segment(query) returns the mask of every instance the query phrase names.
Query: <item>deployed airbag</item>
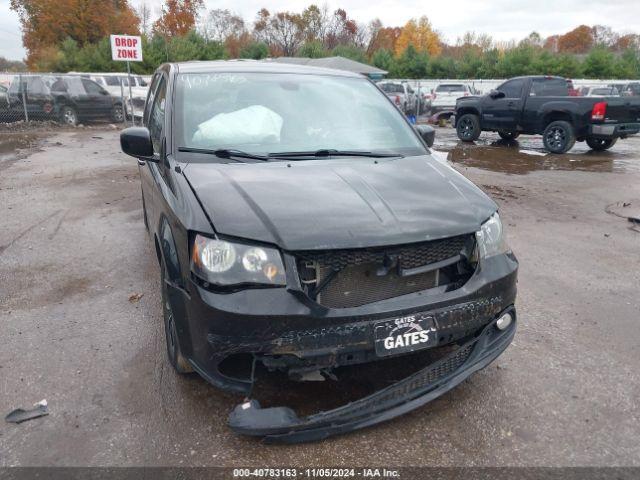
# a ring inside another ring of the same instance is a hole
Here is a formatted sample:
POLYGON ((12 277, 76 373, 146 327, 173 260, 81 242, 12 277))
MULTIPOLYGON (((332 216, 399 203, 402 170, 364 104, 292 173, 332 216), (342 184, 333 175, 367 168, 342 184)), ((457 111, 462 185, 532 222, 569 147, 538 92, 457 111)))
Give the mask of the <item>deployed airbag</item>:
POLYGON ((205 147, 228 145, 236 145, 256 143, 279 143, 283 121, 282 117, 275 112, 261 105, 252 105, 252 106, 228 113, 221 113, 200 124, 192 139, 194 143, 205 147))

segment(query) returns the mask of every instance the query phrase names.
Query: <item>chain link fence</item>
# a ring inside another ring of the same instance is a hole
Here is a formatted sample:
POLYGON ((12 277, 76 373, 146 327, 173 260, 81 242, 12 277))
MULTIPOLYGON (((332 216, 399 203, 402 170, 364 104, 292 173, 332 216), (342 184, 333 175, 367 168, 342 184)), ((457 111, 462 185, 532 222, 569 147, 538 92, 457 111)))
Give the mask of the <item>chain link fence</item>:
POLYGON ((52 121, 70 125, 99 122, 107 122, 133 125, 141 122, 148 89, 148 79, 139 75, 128 76, 125 74, 99 73, 0 73, 0 123, 43 121, 52 121))

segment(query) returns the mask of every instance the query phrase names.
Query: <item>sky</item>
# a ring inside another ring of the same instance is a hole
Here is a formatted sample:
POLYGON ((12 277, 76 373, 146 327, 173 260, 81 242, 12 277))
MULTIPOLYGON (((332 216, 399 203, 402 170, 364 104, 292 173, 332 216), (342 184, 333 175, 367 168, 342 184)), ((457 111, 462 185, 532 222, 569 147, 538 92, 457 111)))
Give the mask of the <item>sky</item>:
MULTIPOLYGON (((206 9, 220 8, 228 9, 241 15, 246 21, 251 22, 260 8, 265 7, 271 11, 285 10, 299 12, 310 3, 325 4, 332 10, 344 8, 350 17, 364 24, 375 18, 380 18, 385 26, 400 26, 413 17, 427 16, 434 27, 443 35, 445 40, 453 43, 468 30, 488 34, 498 41, 519 40, 535 30, 544 37, 553 34, 561 34, 581 24, 591 25, 600 24, 608 25, 620 33, 640 33, 640 0, 428 0, 322 0, 316 1, 281 0, 205 0, 206 9)), ((17 15, 9 9, 9 0, 0 0, 0 55, 12 60, 21 59, 26 55, 22 46, 20 27, 17 15)), ((145 1, 157 16, 162 0, 128 0, 134 7, 145 1)))

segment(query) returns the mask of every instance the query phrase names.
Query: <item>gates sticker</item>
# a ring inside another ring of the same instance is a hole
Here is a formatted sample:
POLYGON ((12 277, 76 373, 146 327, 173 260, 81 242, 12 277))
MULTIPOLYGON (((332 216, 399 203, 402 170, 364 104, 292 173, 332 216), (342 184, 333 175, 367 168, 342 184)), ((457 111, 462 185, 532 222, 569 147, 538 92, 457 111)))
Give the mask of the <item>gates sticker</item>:
POLYGON ((134 61, 138 62, 143 61, 141 37, 140 36, 118 35, 110 35, 112 58, 115 61, 134 61))
POLYGON ((415 315, 404 316, 393 320, 381 322, 377 325, 375 330, 376 336, 376 350, 378 354, 384 356, 393 353, 407 352, 422 348, 426 348, 437 344, 437 340, 435 324, 433 318, 429 316, 415 315))

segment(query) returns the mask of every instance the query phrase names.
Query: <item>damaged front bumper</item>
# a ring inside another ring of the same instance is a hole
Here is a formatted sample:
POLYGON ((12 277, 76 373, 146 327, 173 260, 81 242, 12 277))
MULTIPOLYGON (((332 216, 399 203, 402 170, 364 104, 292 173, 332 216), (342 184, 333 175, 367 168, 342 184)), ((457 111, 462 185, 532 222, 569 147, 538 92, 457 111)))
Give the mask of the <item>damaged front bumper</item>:
POLYGON ((228 423, 232 430, 240 434, 263 437, 268 443, 294 443, 318 440, 373 425, 396 417, 425 404, 455 387, 475 372, 485 367, 500 355, 512 341, 516 330, 515 309, 511 307, 499 315, 476 336, 445 357, 404 379, 369 396, 335 409, 300 418, 296 414, 291 408, 285 407, 261 408, 257 400, 249 400, 237 406, 230 415, 228 423), (496 326, 497 319, 505 313, 511 313, 513 322, 505 330, 499 330, 496 326))

